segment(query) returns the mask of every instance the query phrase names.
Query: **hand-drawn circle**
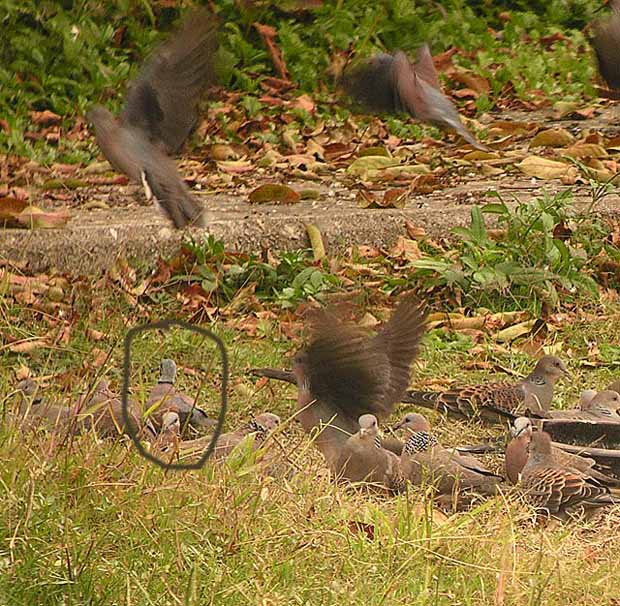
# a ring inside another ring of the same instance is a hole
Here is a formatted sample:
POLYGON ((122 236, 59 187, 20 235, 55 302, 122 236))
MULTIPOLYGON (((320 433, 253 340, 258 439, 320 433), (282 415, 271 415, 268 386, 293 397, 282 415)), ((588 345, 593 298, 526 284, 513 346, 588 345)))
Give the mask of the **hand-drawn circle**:
POLYGON ((122 414, 124 423, 128 433, 141 456, 164 469, 185 470, 200 469, 214 450, 217 440, 221 434, 227 409, 227 390, 229 375, 229 365, 228 356, 223 341, 215 334, 208 329, 192 325, 180 320, 169 319, 141 325, 132 328, 127 332, 124 342, 123 381, 122 394, 122 414), (146 450, 141 442, 131 422, 128 409, 131 366, 131 346, 134 338, 143 332, 150 330, 167 330, 174 326, 177 326, 202 335, 215 343, 222 359, 221 405, 214 433, 208 446, 198 461, 194 463, 167 463, 146 450))

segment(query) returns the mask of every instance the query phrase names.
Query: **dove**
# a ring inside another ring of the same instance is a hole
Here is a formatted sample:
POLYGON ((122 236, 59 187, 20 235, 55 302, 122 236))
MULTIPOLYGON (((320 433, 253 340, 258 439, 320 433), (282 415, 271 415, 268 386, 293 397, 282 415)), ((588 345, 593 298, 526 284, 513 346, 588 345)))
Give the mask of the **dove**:
POLYGON ((610 391, 614 391, 620 393, 620 380, 616 380, 610 384, 606 389, 606 390, 610 391))
POLYGON ((593 397, 586 401, 581 400, 578 409, 553 410, 548 412, 547 417, 551 419, 564 420, 580 420, 594 422, 616 423, 620 424, 620 396, 617 392, 608 390, 596 393, 593 397))
POLYGON ((592 42, 598 62, 599 73, 610 89, 615 90, 620 89, 620 65, 619 61, 620 43, 620 2, 612 0, 608 3, 611 9, 611 14, 601 17, 592 24, 592 42))
POLYGON ((372 57, 364 63, 345 71, 342 81, 343 87, 353 99, 372 111, 395 113, 407 113, 417 120, 453 130, 467 142, 476 148, 486 150, 465 127, 455 106, 441 90, 438 77, 428 45, 424 44, 418 51, 416 64, 412 64, 405 53, 399 50, 391 54, 381 53, 372 57))
POLYGON ((179 414, 171 409, 162 414, 162 422, 160 431, 153 443, 153 448, 163 452, 170 451, 177 452, 180 442, 181 430, 181 426, 179 414))
POLYGON ((213 60, 218 47, 216 18, 204 10, 198 9, 189 14, 178 32, 156 49, 129 86, 124 106, 117 119, 103 106, 94 106, 85 116, 94 126, 96 140, 105 157, 116 170, 127 175, 132 181, 143 185, 148 199, 153 196, 177 229, 188 225, 205 226, 204 212, 182 180, 170 155, 178 151, 197 123, 197 105, 201 95, 215 80, 213 60))
POLYGON ((554 458, 551 437, 545 431, 538 431, 532 434, 529 446, 529 458, 522 472, 521 485, 525 498, 537 512, 561 518, 565 517, 569 514, 617 503, 610 489, 590 474, 557 462, 554 458))
POLYGON ((503 478, 485 468, 479 460, 470 455, 462 455, 456 451, 450 451, 442 446, 432 432, 430 424, 424 416, 416 413, 409 413, 394 428, 395 430, 404 428, 408 435, 400 460, 403 477, 416 485, 420 485, 426 480, 436 485, 437 492, 443 495, 453 495, 455 491, 472 490, 481 494, 492 495, 496 493, 497 486, 503 478))
POLYGON ((552 400, 554 387, 559 378, 569 374, 562 361, 554 356, 543 356, 537 363, 533 371, 524 379, 516 383, 492 383, 451 389, 441 392, 408 391, 406 402, 439 410, 461 417, 476 417, 489 418, 506 417, 513 419, 521 413, 528 411, 535 415, 546 416, 552 400))
POLYGON ((378 423, 376 417, 371 414, 364 414, 358 420, 359 428, 358 432, 348 438, 341 449, 337 470, 339 476, 351 482, 364 482, 377 485, 398 492, 403 489, 403 480, 400 471, 400 461, 398 456, 392 452, 380 447, 378 423))
MULTIPOLYGON (((270 433, 276 429, 280 422, 280 417, 271 413, 261 413, 234 431, 220 435, 216 443, 213 453, 214 460, 219 461, 224 459, 248 436, 252 435, 254 439, 253 445, 255 450, 260 448, 270 433)), ((181 454, 187 456, 200 455, 208 446, 211 440, 210 435, 192 440, 184 441, 180 444, 179 449, 181 454)))
POLYGON ((204 432, 215 426, 216 422, 208 417, 207 413, 197 406, 192 398, 176 390, 175 386, 177 371, 176 363, 172 359, 167 358, 160 361, 160 376, 157 383, 152 389, 147 400, 146 408, 155 427, 161 427, 163 413, 173 411, 178 413, 182 430, 186 431, 188 426, 197 432, 204 432))
MULTIPOLYGON (((323 455, 329 468, 335 473, 339 472, 342 450, 348 438, 359 431, 359 417, 365 414, 372 414, 378 419, 386 418, 400 400, 409 383, 411 364, 417 355, 426 324, 426 307, 411 296, 405 296, 387 321, 373 338, 357 327, 341 319, 337 314, 330 311, 320 311, 313 320, 308 344, 294 355, 293 370, 298 385, 297 418, 306 432, 313 435, 314 442, 323 455)), ((398 452, 402 447, 394 441, 385 440, 386 446, 390 442, 398 452)))
MULTIPOLYGON (((513 423, 510 429, 512 437, 506 448, 505 455, 505 473, 511 483, 516 484, 520 481, 521 475, 529 457, 528 449, 533 433, 533 426, 531 420, 526 417, 518 417, 513 423)), ((608 486, 620 486, 620 481, 605 474, 595 469, 596 461, 587 457, 564 451, 552 443, 551 450, 552 456, 555 462, 588 474, 601 483, 608 486)))
POLYGON ((70 427, 75 420, 75 410, 69 407, 50 404, 44 401, 42 395, 42 388, 32 379, 24 379, 17 384, 16 389, 19 402, 15 412, 23 424, 33 429, 64 430, 70 427))
POLYGON ((143 424, 140 413, 135 403, 131 401, 128 402, 129 426, 126 425, 123 416, 121 399, 111 390, 108 380, 101 380, 95 387, 92 393, 85 394, 79 398, 75 408, 78 421, 78 431, 89 430, 94 430, 99 438, 114 438, 124 434, 129 435, 130 431, 136 435, 150 439, 154 437, 155 432, 150 423, 143 424))

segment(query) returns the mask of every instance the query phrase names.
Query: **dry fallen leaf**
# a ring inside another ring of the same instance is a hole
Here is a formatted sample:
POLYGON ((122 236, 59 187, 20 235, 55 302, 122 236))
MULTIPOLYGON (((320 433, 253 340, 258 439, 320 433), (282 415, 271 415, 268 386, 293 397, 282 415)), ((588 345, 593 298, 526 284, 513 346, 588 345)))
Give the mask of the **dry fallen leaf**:
POLYGON ((554 128, 550 129, 544 130, 536 134, 530 143, 530 148, 537 147, 565 147, 572 144, 575 138, 571 133, 564 129, 560 128, 554 128))
POLYGON ((559 178, 563 177, 572 172, 577 173, 576 168, 565 163, 548 159, 540 156, 528 156, 516 165, 526 175, 545 180, 559 178))
POLYGON ((252 191, 249 196, 249 201, 256 204, 269 203, 292 204, 299 202, 300 198, 300 194, 286 185, 278 184, 264 184, 252 191))

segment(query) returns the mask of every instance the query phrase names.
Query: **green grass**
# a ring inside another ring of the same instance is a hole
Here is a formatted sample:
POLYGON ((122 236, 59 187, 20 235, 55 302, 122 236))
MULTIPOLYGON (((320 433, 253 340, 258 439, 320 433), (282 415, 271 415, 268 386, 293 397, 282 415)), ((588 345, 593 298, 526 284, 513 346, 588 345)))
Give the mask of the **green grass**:
MULTIPOLYGON (((0 604, 31 604, 374 604, 613 604, 617 593, 618 511, 605 514, 596 522, 534 528, 526 509, 512 492, 481 504, 472 511, 445 517, 433 512, 420 489, 392 498, 368 497, 332 483, 317 453, 292 422, 276 436, 300 472, 288 477, 266 475, 251 457, 194 472, 165 472, 147 463, 123 443, 98 442, 89 434, 64 444, 47 434, 23 434, 6 418, 0 429, 0 604), (360 521, 368 531, 355 529, 360 521)), ((172 298, 147 304, 128 301, 115 284, 104 280, 94 288, 79 280, 67 284, 75 317, 68 340, 26 355, 0 350, 0 382, 7 395, 17 369, 26 364, 35 376, 47 376, 49 397, 69 400, 103 373, 119 386, 123 336, 128 326, 182 312, 172 298), (103 368, 84 368, 95 346, 112 354, 103 368), (94 342, 92 330, 100 331, 104 337, 94 342)), ((300 341, 286 336, 285 326, 295 317, 273 304, 262 334, 250 336, 232 326, 240 318, 223 316, 219 323, 202 322, 224 336, 232 360, 228 427, 235 426, 253 412, 271 410, 288 420, 294 409, 294 388, 281 384, 263 385, 245 374, 253 366, 283 366, 300 341)), ((620 360, 617 350, 608 349, 620 339, 618 304, 599 308, 600 319, 577 314, 554 326, 542 345, 559 349, 575 379, 559 385, 556 405, 571 406, 584 386, 602 387, 612 378, 620 360), (599 367, 582 366, 582 361, 592 361, 592 343, 601 348, 599 367)), ((531 356, 517 350, 525 342, 517 341, 512 351, 497 347, 492 332, 474 348, 469 336, 435 330, 428 337, 411 385, 486 380, 489 372, 465 370, 467 361, 494 361, 523 375, 532 366, 531 356)), ((158 358, 172 354, 184 368, 207 368, 207 389, 203 400, 205 409, 215 413, 218 370, 210 348, 202 348, 196 337, 177 330, 165 335, 150 335, 136 344, 132 389, 138 397, 154 379, 158 358)), ((42 336, 61 316, 59 306, 41 313, 39 304, 16 304, 6 295, 1 306, 4 336, 42 336)), ((433 415, 439 433, 445 444, 470 443, 501 431, 460 422, 446 422, 433 415)), ((191 392, 203 376, 180 372, 180 384, 191 392)), ((390 298, 368 310, 383 317, 390 298)), ((4 400, 4 409, 9 411, 13 402, 9 394, 4 400)), ((490 456, 489 462, 499 468, 501 460, 490 456)))
MULTIPOLYGON (((282 111, 261 104, 261 79, 275 74, 271 60, 252 23, 259 22, 277 27, 277 40, 294 82, 318 102, 317 117, 337 127, 348 117, 347 103, 337 102, 343 108, 337 111, 333 102, 333 83, 327 75, 333 61, 351 46, 361 55, 399 48, 411 53, 425 41, 431 41, 435 55, 455 46, 465 52, 453 58, 456 65, 488 79, 492 90, 476 99, 476 112, 487 112, 512 97, 524 100, 583 100, 591 96, 595 69, 583 30, 600 4, 592 0, 556 0, 546 3, 494 3, 458 0, 437 4, 400 0, 374 4, 348 0, 324 3, 322 8, 301 13, 266 1, 243 3, 227 0, 216 4, 223 23, 222 48, 217 60, 222 86, 244 94, 231 113, 221 117, 225 139, 237 138, 233 125, 260 114, 278 116, 282 111), (506 9, 511 12, 508 21, 498 17, 506 9), (557 41, 549 38, 560 32, 564 35, 557 41)), ((126 85, 153 46, 169 32, 179 14, 178 9, 157 3, 121 0, 104 5, 90 0, 65 2, 0 0, 5 43, 0 50, 0 114, 7 122, 11 132, 0 129, 0 150, 48 164, 53 162, 86 163, 98 152, 92 142, 67 135, 92 103, 103 102, 114 110, 119 109, 126 85), (26 133, 39 131, 31 122, 29 112, 51 110, 63 118, 59 145, 48 145, 44 139, 32 140, 26 133)), ((419 126, 396 118, 390 121, 390 129, 399 136, 413 138, 420 132, 419 126)), ((290 131, 301 130, 309 117, 298 116, 287 126, 290 131)), ((283 143, 278 133, 265 133, 266 138, 279 145, 283 143)))

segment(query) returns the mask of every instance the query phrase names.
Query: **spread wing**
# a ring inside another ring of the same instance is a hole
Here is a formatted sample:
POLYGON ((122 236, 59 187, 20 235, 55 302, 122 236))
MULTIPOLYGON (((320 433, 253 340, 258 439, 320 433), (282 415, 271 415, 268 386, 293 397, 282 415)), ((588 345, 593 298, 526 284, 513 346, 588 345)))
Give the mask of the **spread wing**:
POLYGON ((120 116, 121 121, 146 132, 151 140, 162 141, 168 154, 177 151, 194 128, 197 118, 197 104, 203 91, 215 82, 214 57, 218 47, 217 33, 218 25, 216 18, 207 11, 199 9, 191 12, 184 21, 180 29, 169 39, 158 47, 145 64, 135 79, 130 85, 125 104, 120 116))

